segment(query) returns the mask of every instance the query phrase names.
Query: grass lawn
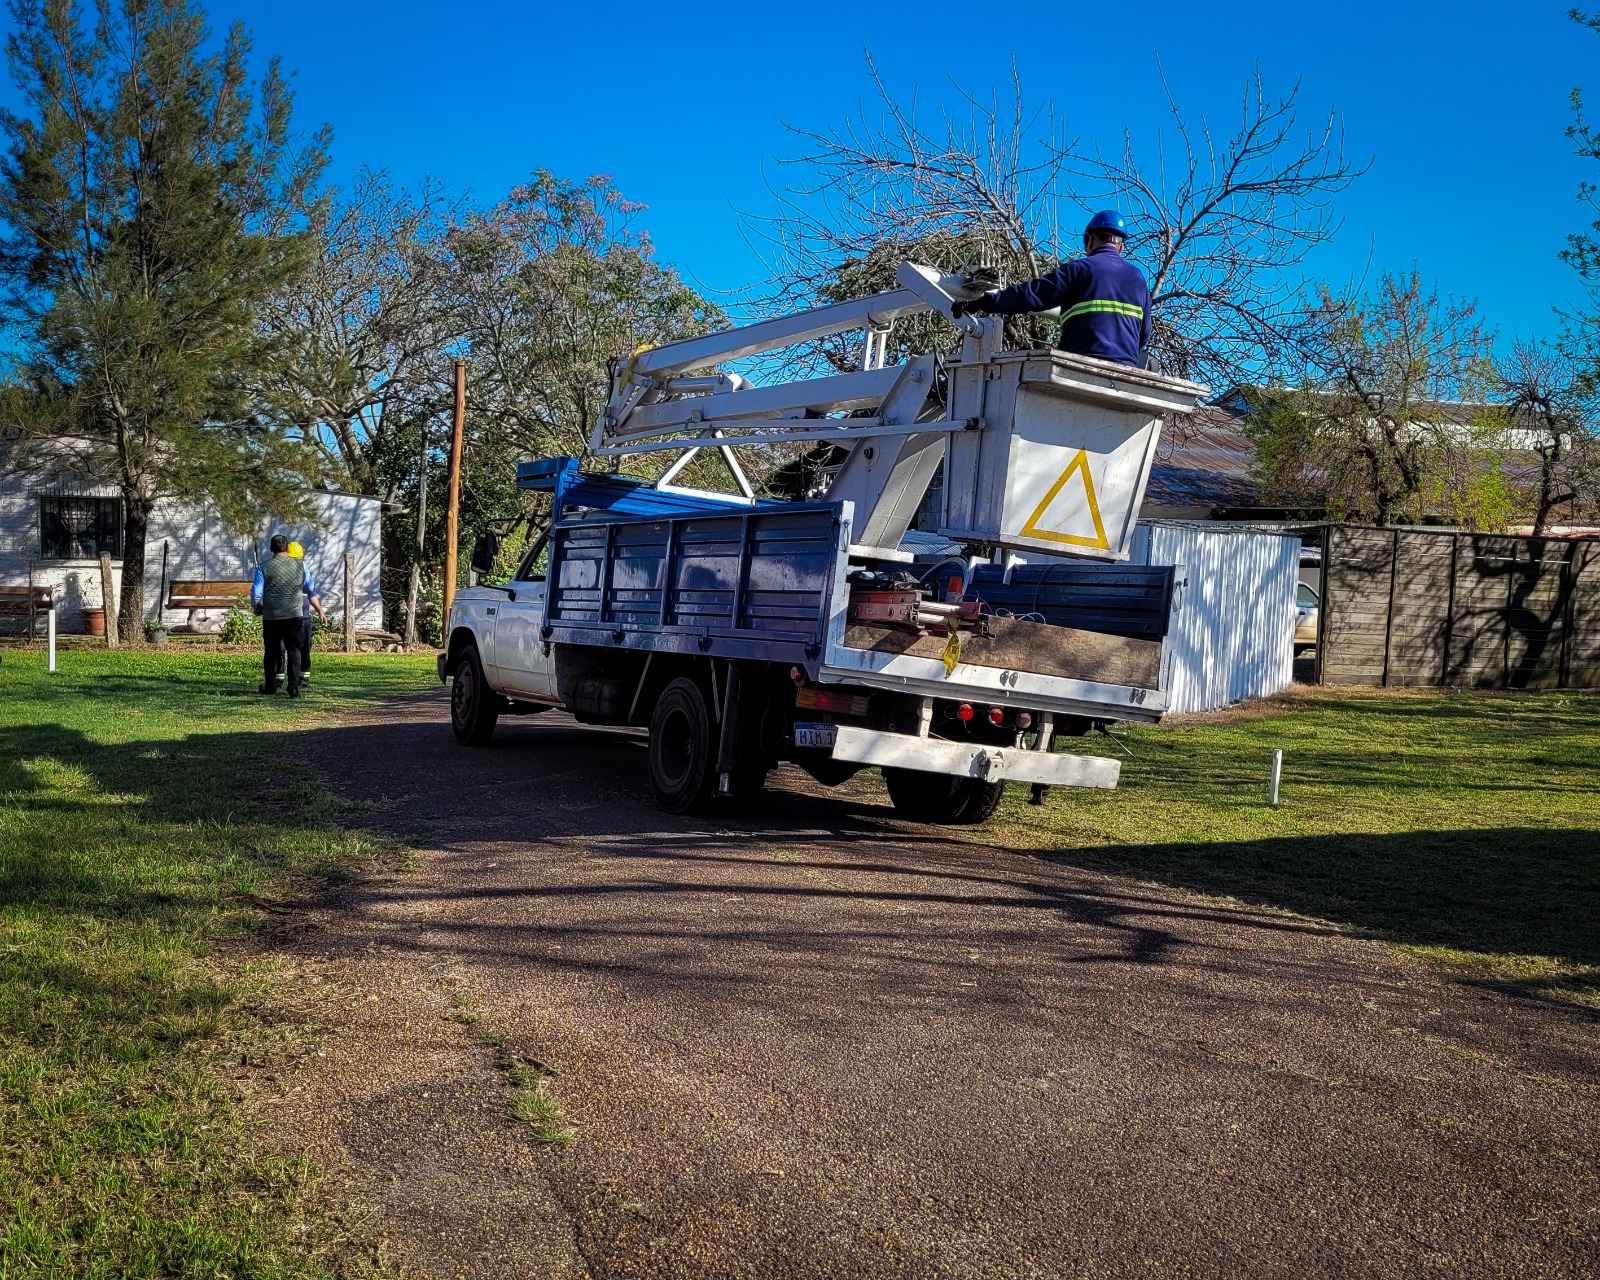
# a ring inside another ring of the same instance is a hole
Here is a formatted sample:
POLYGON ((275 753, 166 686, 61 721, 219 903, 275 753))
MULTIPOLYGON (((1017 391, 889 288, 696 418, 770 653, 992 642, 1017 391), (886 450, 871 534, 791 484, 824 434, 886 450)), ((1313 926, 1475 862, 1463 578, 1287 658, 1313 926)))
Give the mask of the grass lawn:
POLYGON ((230 1036, 250 1033, 234 1002, 253 978, 222 973, 207 950, 253 924, 252 897, 287 877, 318 873, 376 852, 376 843, 333 827, 327 799, 293 754, 291 731, 432 680, 431 658, 317 656, 313 694, 297 702, 254 696, 260 660, 244 655, 63 651, 57 675, 46 674, 42 653, 11 649, 0 664, 0 1280, 36 1275, 262 1277, 334 1274, 332 1227, 308 1187, 308 1171, 288 1163, 252 1161, 239 1141, 240 1119, 208 1063, 230 1036))
POLYGON ((1122 782, 1115 792, 1057 790, 1042 808, 1027 805, 1027 789, 1017 787, 991 825, 1044 856, 1320 917, 1447 964, 1532 991, 1600 1004, 1600 695, 1308 689, 1206 722, 1133 729, 1083 740, 1082 751, 1124 756, 1122 782), (1281 804, 1266 803, 1271 750, 1285 750, 1281 804))

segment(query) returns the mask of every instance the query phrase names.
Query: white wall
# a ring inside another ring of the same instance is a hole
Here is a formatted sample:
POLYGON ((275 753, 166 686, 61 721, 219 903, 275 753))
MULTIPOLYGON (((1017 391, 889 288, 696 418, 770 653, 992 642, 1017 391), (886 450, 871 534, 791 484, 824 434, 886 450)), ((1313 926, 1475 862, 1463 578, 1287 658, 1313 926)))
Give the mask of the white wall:
POLYGON ((1163 683, 1170 713, 1208 711, 1246 698, 1265 696, 1289 686, 1293 679, 1292 638, 1296 620, 1295 593, 1299 578, 1300 540, 1297 536, 1226 525, 1149 521, 1138 525, 1129 563, 1179 566, 1170 630, 1165 642, 1163 683))
MULTIPOLYGON (((381 504, 374 498, 315 491, 310 497, 316 520, 290 526, 278 521, 265 521, 260 530, 241 534, 229 527, 210 506, 161 502, 153 513, 146 544, 145 617, 178 624, 188 621, 188 611, 167 611, 161 587, 164 547, 167 559, 166 580, 241 580, 250 578, 257 561, 266 557, 270 534, 281 531, 307 547, 307 566, 316 581, 321 601, 330 614, 342 615, 346 608, 343 557, 347 550, 356 555, 351 595, 358 627, 381 628, 381 504)), ((34 584, 54 587, 63 632, 82 631, 82 608, 103 606, 99 560, 39 560, 39 497, 42 493, 92 497, 117 497, 116 488, 94 482, 72 468, 70 456, 33 457, 29 465, 11 463, 0 453, 0 584, 34 584)), ((121 589, 121 562, 112 564, 118 594, 121 589)), ((218 621, 219 611, 201 614, 201 623, 218 621)))
MULTIPOLYGON (((315 519, 292 524, 277 520, 266 520, 256 532, 243 534, 229 528, 212 509, 178 509, 164 503, 154 514, 147 540, 146 613, 154 618, 166 597, 157 598, 164 549, 167 557, 166 580, 249 580, 256 565, 270 557, 270 536, 280 532, 306 547, 305 564, 317 587, 318 598, 329 613, 342 616, 345 609, 344 555, 348 551, 356 555, 351 593, 358 627, 376 629, 382 626, 380 505, 377 499, 317 491, 310 496, 315 519)), ((170 624, 186 622, 188 612, 161 610, 161 617, 170 624)), ((200 622, 213 621, 222 615, 201 610, 200 622)))

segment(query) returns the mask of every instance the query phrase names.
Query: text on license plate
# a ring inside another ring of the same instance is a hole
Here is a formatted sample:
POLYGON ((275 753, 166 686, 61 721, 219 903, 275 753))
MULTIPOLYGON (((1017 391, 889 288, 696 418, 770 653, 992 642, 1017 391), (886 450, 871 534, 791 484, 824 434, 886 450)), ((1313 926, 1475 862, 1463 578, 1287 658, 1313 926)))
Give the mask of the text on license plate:
POLYGON ((820 748, 831 749, 835 743, 835 725, 823 723, 797 723, 794 728, 794 739, 796 748, 820 748))

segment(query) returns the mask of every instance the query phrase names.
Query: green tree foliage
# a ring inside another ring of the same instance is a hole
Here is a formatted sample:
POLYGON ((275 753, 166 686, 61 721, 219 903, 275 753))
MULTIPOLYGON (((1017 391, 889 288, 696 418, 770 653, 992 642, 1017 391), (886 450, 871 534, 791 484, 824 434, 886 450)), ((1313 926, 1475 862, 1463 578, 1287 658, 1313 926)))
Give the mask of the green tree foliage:
POLYGON ((463 350, 467 353, 470 409, 489 436, 480 447, 523 456, 557 453, 588 457, 588 441, 609 396, 610 363, 639 349, 711 331, 725 323, 721 312, 682 281, 675 270, 658 262, 648 235, 632 225, 643 206, 625 199, 604 175, 577 184, 541 170, 492 209, 469 215, 449 234, 463 350))
POLYGON ((260 413, 254 392, 275 345, 258 324, 258 307, 303 266, 305 244, 290 222, 326 162, 327 130, 301 140, 291 130, 291 94, 276 61, 254 85, 248 75, 249 36, 237 24, 213 47, 200 10, 186 0, 100 0, 91 20, 72 0, 14 0, 7 56, 24 107, 0 117, 10 148, 0 168, 0 268, 21 342, 34 429, 74 438, 94 470, 120 487, 124 505, 124 577, 119 619, 122 634, 137 634, 142 621, 146 528, 155 503, 166 498, 209 498, 236 524, 265 508, 294 509, 293 476, 304 460, 294 442, 260 413))
POLYGON ((1471 304, 1440 296, 1413 274, 1385 274, 1367 297, 1351 299, 1322 292, 1316 329, 1322 335, 1311 364, 1293 386, 1280 385, 1253 392, 1246 427, 1255 444, 1258 480, 1274 505, 1325 511, 1334 518, 1367 520, 1380 525, 1422 521, 1430 515, 1502 524, 1506 506, 1497 496, 1504 424, 1483 412, 1484 397, 1491 384, 1490 341, 1471 304))
POLYGON ((610 366, 637 349, 709 331, 724 324, 722 314, 656 259, 649 237, 634 225, 643 206, 625 199, 605 176, 574 183, 542 170, 488 210, 446 203, 436 188, 406 195, 371 176, 324 226, 322 260, 279 321, 288 333, 317 334, 306 369, 288 371, 284 384, 303 397, 300 413, 355 487, 396 504, 385 517, 386 611, 399 631, 412 563, 417 559, 419 498, 425 475, 429 498, 422 538, 422 601, 437 600, 439 584, 431 570, 443 560, 452 359, 466 360, 468 393, 460 529, 467 548, 480 530, 498 529, 512 549, 545 514, 538 499, 515 488, 516 463, 521 459, 564 453, 589 460, 588 440, 609 396, 610 366))

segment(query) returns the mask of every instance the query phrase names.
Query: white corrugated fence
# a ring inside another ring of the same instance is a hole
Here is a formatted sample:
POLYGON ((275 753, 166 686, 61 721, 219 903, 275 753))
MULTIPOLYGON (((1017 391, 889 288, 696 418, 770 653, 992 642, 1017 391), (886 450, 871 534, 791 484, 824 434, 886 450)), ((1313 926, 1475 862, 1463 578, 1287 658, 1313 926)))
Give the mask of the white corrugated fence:
POLYGON ((1169 712, 1209 711, 1246 698, 1269 695, 1286 687, 1293 681, 1293 640, 1301 543, 1299 537, 1250 527, 1187 522, 1140 521, 1132 546, 1129 563, 1178 566, 1170 630, 1165 643, 1163 684, 1169 712))

